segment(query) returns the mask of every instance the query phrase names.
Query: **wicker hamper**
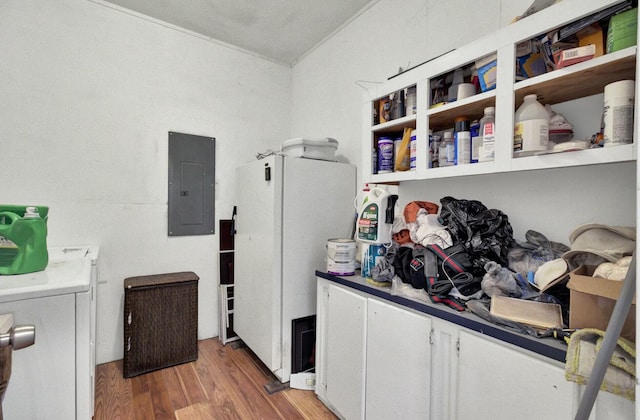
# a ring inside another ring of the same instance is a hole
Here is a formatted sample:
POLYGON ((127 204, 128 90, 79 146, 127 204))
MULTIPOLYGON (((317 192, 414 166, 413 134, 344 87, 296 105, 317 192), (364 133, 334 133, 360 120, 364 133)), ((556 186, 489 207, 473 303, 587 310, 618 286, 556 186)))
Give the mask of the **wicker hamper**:
POLYGON ((126 278, 124 282, 125 299, 124 304, 124 346, 123 377, 128 378, 152 371, 179 364, 196 360, 198 356, 197 329, 198 323, 198 276, 192 272, 179 272, 126 278))

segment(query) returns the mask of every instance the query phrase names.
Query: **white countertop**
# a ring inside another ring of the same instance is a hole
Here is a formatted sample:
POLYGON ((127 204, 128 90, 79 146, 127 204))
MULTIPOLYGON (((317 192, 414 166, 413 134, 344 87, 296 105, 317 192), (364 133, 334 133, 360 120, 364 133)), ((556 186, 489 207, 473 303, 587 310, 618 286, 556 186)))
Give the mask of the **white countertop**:
POLYGON ((95 246, 80 246, 76 247, 48 247, 49 261, 45 271, 16 275, 0 275, 0 303, 5 302, 88 291, 90 287, 91 279, 91 266, 95 264, 98 256, 99 248, 95 246))

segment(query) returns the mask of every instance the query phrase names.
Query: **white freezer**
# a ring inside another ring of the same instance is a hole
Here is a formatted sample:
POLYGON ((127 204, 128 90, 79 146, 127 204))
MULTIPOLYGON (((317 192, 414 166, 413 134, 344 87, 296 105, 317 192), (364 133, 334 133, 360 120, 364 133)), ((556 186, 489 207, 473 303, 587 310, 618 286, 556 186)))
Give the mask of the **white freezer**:
POLYGON ((328 239, 347 238, 352 234, 355 212, 353 202, 356 191, 356 167, 349 164, 273 155, 236 169, 236 203, 237 207, 234 272, 235 282, 234 330, 245 343, 282 382, 288 382, 291 373, 292 355, 292 320, 316 314, 315 269, 326 270, 326 245, 328 239))

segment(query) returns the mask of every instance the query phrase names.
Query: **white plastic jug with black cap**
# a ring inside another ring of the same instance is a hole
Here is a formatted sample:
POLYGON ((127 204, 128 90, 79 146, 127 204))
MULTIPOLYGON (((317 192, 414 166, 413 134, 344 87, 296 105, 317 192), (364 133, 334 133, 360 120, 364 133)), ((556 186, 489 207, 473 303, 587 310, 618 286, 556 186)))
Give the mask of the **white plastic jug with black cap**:
POLYGON ((375 244, 387 244, 391 243, 391 232, 395 215, 395 207, 398 196, 394 194, 389 194, 385 189, 378 187, 372 187, 367 195, 367 200, 363 202, 359 210, 356 225, 356 240, 364 243, 375 244))

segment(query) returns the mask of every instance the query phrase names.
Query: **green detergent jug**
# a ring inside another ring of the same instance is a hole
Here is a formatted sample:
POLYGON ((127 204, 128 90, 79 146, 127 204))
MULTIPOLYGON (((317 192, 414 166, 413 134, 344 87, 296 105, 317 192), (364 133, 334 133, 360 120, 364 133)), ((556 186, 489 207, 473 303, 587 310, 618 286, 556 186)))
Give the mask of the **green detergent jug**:
POLYGON ((46 243, 48 207, 38 206, 0 205, 0 275, 8 275, 30 273, 44 270, 48 263, 48 252, 46 243))

